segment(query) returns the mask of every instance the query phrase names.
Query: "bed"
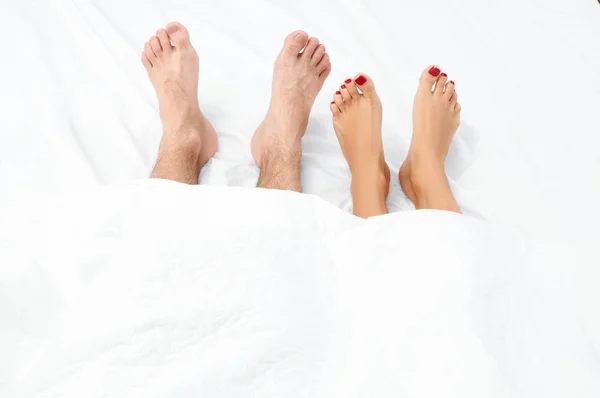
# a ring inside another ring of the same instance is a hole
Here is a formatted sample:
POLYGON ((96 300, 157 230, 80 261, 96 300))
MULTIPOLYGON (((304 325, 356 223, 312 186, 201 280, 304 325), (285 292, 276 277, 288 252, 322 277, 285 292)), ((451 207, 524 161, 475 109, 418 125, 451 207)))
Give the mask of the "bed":
MULTIPOLYGON (((199 191, 222 199, 218 211, 239 215, 240 205, 223 198, 223 191, 254 198, 258 170, 250 154, 250 137, 266 112, 269 99, 272 64, 286 34, 300 28, 321 39, 331 56, 333 70, 315 104, 303 144, 302 181, 306 198, 286 196, 282 200, 302 206, 315 206, 338 230, 351 231, 356 225, 391 233, 389 222, 376 219, 366 226, 351 218, 350 174, 334 135, 328 103, 342 80, 363 70, 373 78, 384 106, 383 132, 386 158, 394 177, 406 155, 411 136, 411 106, 419 75, 425 66, 436 62, 455 80, 463 110, 461 123, 446 164, 451 187, 467 217, 490 223, 527 243, 523 269, 510 267, 510 280, 519 280, 498 297, 517 297, 530 307, 515 317, 498 315, 511 329, 500 334, 493 320, 479 326, 496 332, 486 333, 495 381, 445 392, 451 396, 564 396, 597 397, 600 392, 600 324, 597 315, 599 269, 600 137, 600 5, 592 0, 418 1, 276 1, 57 0, 47 1, 0 1, 0 16, 6 47, 0 69, 4 78, 0 98, 0 176, 2 273, 0 280, 0 313, 6 317, 1 364, 0 396, 122 396, 136 392, 154 392, 154 396, 280 396, 430 396, 422 373, 404 373, 412 382, 397 380, 379 369, 339 367, 342 349, 311 370, 312 353, 268 379, 269 370, 239 366, 226 377, 201 366, 195 374, 216 380, 211 386, 182 382, 194 374, 180 371, 187 360, 161 374, 172 382, 169 389, 159 383, 141 390, 110 389, 122 385, 115 369, 127 369, 127 360, 113 368, 100 360, 71 382, 51 370, 56 352, 35 358, 51 340, 40 337, 36 352, 30 340, 23 340, 51 310, 43 308, 27 317, 14 311, 31 311, 37 302, 22 301, 24 292, 32 292, 52 280, 52 295, 60 303, 77 302, 83 285, 67 279, 82 272, 68 273, 52 255, 50 229, 32 230, 38 221, 57 226, 62 218, 44 216, 49 209, 72 220, 56 236, 57 247, 66 248, 77 232, 101 225, 83 214, 104 210, 119 200, 118 188, 134 196, 154 190, 144 182, 153 167, 161 134, 157 100, 140 60, 143 43, 160 27, 173 19, 186 25, 200 57, 200 105, 220 135, 218 152, 201 173, 199 191), (42 262, 43 276, 23 271, 26 256, 32 265, 41 258, 21 255, 27 247, 57 261, 42 262), (93 196, 106 199, 72 211, 63 205, 93 196), (323 389, 299 389, 293 380, 312 381, 323 389), (72 224, 77 211, 88 227, 72 224), (353 372, 365 376, 344 384, 353 372), (497 339, 514 342, 509 351, 497 339), (290 382, 282 390, 273 380, 290 382), (324 377, 339 381, 325 387, 324 377), (104 380, 93 379, 94 372, 103 374, 104 380), (364 380, 377 380, 377 389, 364 380)), ((389 198, 390 220, 413 220, 414 208, 393 177, 389 198)), ((83 332, 79 346, 102 351, 102 338, 78 323, 68 325, 83 332)), ((301 341, 314 352, 327 342, 290 334, 285 342, 301 341)), ((140 347, 161 347, 160 334, 140 334, 140 347)), ((80 352, 60 364, 67 370, 88 358, 80 352)), ((474 354, 464 368, 475 371, 483 358, 474 354)), ((134 364, 151 368, 158 356, 134 364)), ((161 181, 160 189, 186 190, 161 181)), ((462 228, 463 223, 453 219, 442 225, 462 228)), ((358 342, 373 331, 357 329, 358 342)), ((110 285, 109 272, 95 289, 110 285)), ((327 324, 332 315, 322 313, 319 325, 327 324)), ((62 341, 77 334, 50 334, 62 341)), ((336 252, 339 242, 318 250, 336 252)), ((330 277, 314 271, 322 284, 330 277)), ((374 350, 361 356, 375 360, 374 350)), ((353 296, 346 292, 346 310, 353 296)), ((284 317, 281 307, 273 317, 284 317)), ((135 379, 140 389, 146 379, 135 379)), ((437 376, 449 370, 440 366, 437 376)), ((494 271, 483 278, 499 277, 494 271)), ((506 250, 511 255, 522 249, 506 250)))

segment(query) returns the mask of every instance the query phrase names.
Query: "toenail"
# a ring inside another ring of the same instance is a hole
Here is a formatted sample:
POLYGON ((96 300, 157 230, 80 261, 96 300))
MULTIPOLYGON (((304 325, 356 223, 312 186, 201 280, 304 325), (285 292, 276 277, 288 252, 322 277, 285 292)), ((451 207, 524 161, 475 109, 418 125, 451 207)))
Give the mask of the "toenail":
POLYGON ((341 91, 336 91, 336 95, 340 95, 341 93, 341 91))
POLYGON ((335 101, 332 101, 331 104, 335 104, 335 101))
POLYGON ((454 80, 453 82, 451 79, 450 84, 455 85, 454 80))
POLYGON ((440 69, 436 67, 433 67, 427 72, 431 75, 435 77, 439 76, 439 75, 441 71, 440 69))
POLYGON ((361 75, 354 81, 359 85, 363 85, 367 80, 363 75, 361 75))
POLYGON ((441 73, 441 76, 445 77, 449 76, 445 73, 441 73))
POLYGON ((341 87, 341 89, 345 89, 346 87, 346 86, 344 83, 341 87))
POLYGON ((346 79, 348 80, 345 80, 346 85, 347 84, 351 83, 352 80, 350 79, 346 79))

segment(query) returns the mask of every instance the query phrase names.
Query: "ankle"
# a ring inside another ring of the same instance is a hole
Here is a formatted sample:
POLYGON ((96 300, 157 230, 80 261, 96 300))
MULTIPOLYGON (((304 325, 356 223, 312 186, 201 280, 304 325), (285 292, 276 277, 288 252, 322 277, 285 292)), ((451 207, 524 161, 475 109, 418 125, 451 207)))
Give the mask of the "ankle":
POLYGON ((306 111, 300 107, 285 107, 280 104, 277 106, 271 103, 264 121, 270 131, 279 133, 275 134, 279 139, 291 142, 301 141, 304 135, 309 121, 310 108, 306 111))
POLYGON ((300 171, 301 155, 300 151, 289 152, 271 151, 268 150, 263 152, 260 168, 260 172, 257 186, 261 188, 287 190, 301 192, 300 171))
POLYGON ((284 142, 276 138, 273 140, 265 143, 262 150, 260 168, 262 169, 266 167, 277 166, 278 168, 283 167, 299 167, 302 157, 302 146, 301 141, 293 142, 294 141, 284 142))
POLYGON ((408 158, 412 167, 413 171, 417 171, 422 170, 430 172, 443 173, 445 169, 445 156, 438 155, 434 154, 429 151, 421 151, 415 150, 411 148, 408 158))
POLYGON ((430 202, 432 198, 439 197, 441 193, 449 190, 448 180, 445 174, 436 173, 430 172, 431 173, 419 172, 415 173, 413 169, 413 173, 411 176, 411 180, 412 188, 417 200, 417 206, 422 202, 430 202))
POLYGON ((387 214, 387 205, 386 201, 387 197, 387 191, 381 185, 375 186, 365 185, 359 184, 353 181, 351 188, 351 192, 353 204, 353 214, 359 217, 366 218, 380 215, 387 214))
POLYGON ((373 188, 385 191, 385 189, 389 183, 385 170, 377 165, 351 168, 352 179, 351 186, 355 187, 373 188))
POLYGON ((410 178, 410 183, 412 191, 414 204, 416 209, 430 209, 445 210, 460 213, 460 209, 451 191, 445 171, 438 166, 427 165, 417 166, 411 165, 410 178))
POLYGON ((353 181, 351 184, 351 194, 355 209, 358 207, 369 207, 386 208, 386 204, 388 191, 386 187, 382 184, 364 184, 353 181))
POLYGON ((365 218, 388 213, 386 202, 389 191, 389 176, 383 168, 383 170, 379 167, 365 167, 352 170, 351 193, 353 201, 354 215, 365 218))
POLYGON ((191 129, 184 128, 169 133, 165 133, 159 147, 159 152, 168 152, 176 154, 183 159, 190 161, 199 161, 202 148, 202 142, 200 132, 196 129, 191 129))
POLYGON ((184 106, 176 108, 170 106, 162 108, 160 113, 163 126, 163 133, 166 135, 184 135, 196 131, 194 132, 202 131, 205 127, 206 122, 198 107, 192 106, 184 106))

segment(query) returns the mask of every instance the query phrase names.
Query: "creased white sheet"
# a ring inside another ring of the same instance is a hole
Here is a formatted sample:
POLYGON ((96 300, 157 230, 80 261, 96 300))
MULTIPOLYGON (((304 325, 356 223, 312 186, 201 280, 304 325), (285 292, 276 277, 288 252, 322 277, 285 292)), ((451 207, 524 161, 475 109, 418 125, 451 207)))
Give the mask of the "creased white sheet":
POLYGON ((408 212, 364 221, 349 215, 314 196, 255 189, 192 187, 167 181, 147 180, 128 187, 103 188, 43 198, 44 208, 31 206, 42 198, 22 195, 3 201, 1 219, 19 218, 22 230, 0 227, 2 274, 0 287, 2 396, 174 396, 349 397, 372 396, 449 397, 560 396, 569 392, 581 397, 594 396, 600 389, 592 341, 582 333, 572 334, 574 303, 562 302, 562 308, 552 306, 556 292, 544 285, 531 267, 531 243, 506 229, 465 216, 435 211, 408 212), (565 324, 551 324, 540 314, 549 311, 565 324), (547 355, 562 362, 539 363, 547 355), (553 344, 531 344, 537 340, 553 344))

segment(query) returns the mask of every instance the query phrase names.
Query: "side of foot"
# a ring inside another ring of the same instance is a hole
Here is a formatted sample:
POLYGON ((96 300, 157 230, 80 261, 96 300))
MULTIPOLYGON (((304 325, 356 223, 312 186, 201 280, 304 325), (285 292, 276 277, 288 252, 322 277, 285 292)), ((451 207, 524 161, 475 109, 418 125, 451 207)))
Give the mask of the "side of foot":
POLYGON ((306 130, 310 112, 315 100, 331 70, 331 63, 325 47, 316 37, 309 38, 308 33, 301 31, 295 31, 286 37, 283 48, 277 58, 274 66, 271 102, 266 117, 257 129, 253 136, 251 146, 252 155, 259 168, 264 163, 264 159, 272 155, 283 161, 299 162, 301 157, 301 140, 306 130))
POLYGON ((362 72, 351 79, 347 79, 335 94, 330 106, 333 116, 334 129, 344 156, 352 173, 352 179, 351 188, 355 215, 366 218, 387 213, 386 200, 389 192, 390 176, 390 171, 385 159, 382 138, 382 104, 377 94, 372 79, 362 72))
POLYGON ((454 135, 459 125, 461 108, 455 88, 455 83, 436 66, 430 66, 423 73, 420 79, 419 87, 415 96, 413 111, 413 135, 408 155, 401 167, 399 173, 400 184, 404 192, 415 205, 416 209, 437 209, 461 212, 450 190, 444 166, 445 160, 454 135))
POLYGON ((212 125, 204 116, 200 110, 198 100, 199 58, 190 41, 189 33, 184 26, 176 22, 171 22, 164 29, 160 29, 145 43, 142 55, 142 62, 155 89, 158 98, 161 118, 163 126, 163 137, 159 151, 176 147, 176 151, 185 151, 186 155, 196 156, 199 169, 213 156, 217 149, 218 141, 216 133, 212 125))

